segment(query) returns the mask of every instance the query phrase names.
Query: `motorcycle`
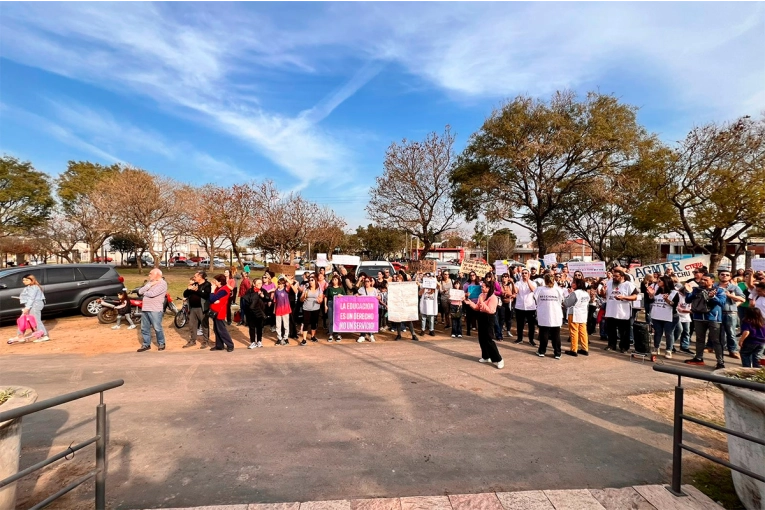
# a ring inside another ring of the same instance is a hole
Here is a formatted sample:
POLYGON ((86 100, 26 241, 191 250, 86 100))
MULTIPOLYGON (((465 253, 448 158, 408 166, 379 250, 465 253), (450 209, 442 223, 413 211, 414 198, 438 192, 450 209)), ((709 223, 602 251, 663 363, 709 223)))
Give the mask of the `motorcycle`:
MULTIPOLYGON (((110 296, 106 296, 98 301, 101 307, 97 315, 100 324, 108 324, 116 322, 118 313, 115 308, 120 302, 117 297, 110 296)), ((138 287, 128 293, 129 302, 131 306, 130 316, 134 323, 140 322, 142 315, 142 311, 143 297, 138 294, 138 287), (135 294, 135 298, 130 296, 135 294)), ((170 295, 166 293, 163 309, 164 314, 169 312, 176 315, 178 310, 170 295)))
POLYGON ((176 328, 181 329, 187 324, 189 316, 189 307, 188 300, 185 298, 178 297, 176 299, 183 300, 181 309, 177 311, 174 320, 174 324, 176 328))

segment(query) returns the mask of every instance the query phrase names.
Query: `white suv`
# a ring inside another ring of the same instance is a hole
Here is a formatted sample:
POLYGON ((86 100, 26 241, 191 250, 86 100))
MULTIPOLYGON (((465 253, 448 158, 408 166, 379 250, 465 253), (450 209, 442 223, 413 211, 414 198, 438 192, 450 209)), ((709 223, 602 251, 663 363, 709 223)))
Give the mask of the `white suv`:
POLYGON ((362 271, 368 276, 377 277, 377 272, 389 269, 391 276, 397 272, 394 267, 389 261, 364 261, 356 268, 356 272, 355 274, 357 278, 362 271))

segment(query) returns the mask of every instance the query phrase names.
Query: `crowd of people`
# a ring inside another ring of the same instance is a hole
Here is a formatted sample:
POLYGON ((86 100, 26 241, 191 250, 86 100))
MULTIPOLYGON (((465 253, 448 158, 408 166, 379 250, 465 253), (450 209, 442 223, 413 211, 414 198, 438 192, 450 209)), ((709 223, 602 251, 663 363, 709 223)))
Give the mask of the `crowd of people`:
MULTIPOLYGON (((333 303, 338 295, 374 296, 379 302, 379 331, 392 331, 398 341, 407 330, 414 342, 419 340, 414 321, 393 323, 387 319, 389 283, 411 281, 418 283, 419 335, 434 335, 439 324, 456 339, 476 333, 481 347, 481 362, 505 366, 495 342, 513 338, 516 344, 529 343, 540 357, 546 357, 551 344, 553 359, 590 355, 589 338, 597 331, 600 338, 607 341, 605 350, 625 353, 635 349, 634 324, 641 312, 652 338, 647 354, 661 355, 662 340, 666 359, 681 351, 692 356, 686 363, 704 365, 704 352, 714 353, 717 368, 725 368, 724 355, 741 360, 743 367, 758 366, 765 350, 765 273, 742 269, 733 276, 729 270, 719 270, 716 277, 700 266, 688 281, 680 281, 670 268, 637 281, 624 267, 616 266, 601 278, 584 277, 580 271, 570 272, 565 265, 561 268, 536 269, 517 266, 498 277, 493 272, 464 274, 381 271, 370 276, 362 272, 357 277, 344 266, 304 273, 302 283, 289 275, 274 275, 266 271, 262 277, 250 279, 249 270, 237 275, 235 268, 209 280, 204 271, 196 272, 184 294, 190 309, 190 337, 184 349, 197 345, 198 336, 202 336, 201 348, 233 351, 233 343, 226 327, 232 324, 231 306, 238 294, 241 316, 237 325, 249 327, 250 350, 261 347, 265 327, 276 333, 276 345, 286 345, 292 340, 303 346, 318 341, 318 330, 325 332, 327 342, 342 342, 342 334, 333 330, 333 303), (564 351, 561 342, 561 328, 568 327, 570 347, 564 351), (210 341, 208 319, 213 321, 215 344, 210 341), (436 278, 435 288, 422 286, 426 278, 436 278), (463 291, 464 298, 458 300, 450 290, 463 291), (690 342, 694 334, 696 339, 693 351, 690 342)), ((375 342, 374 332, 358 333, 357 342, 375 342)))

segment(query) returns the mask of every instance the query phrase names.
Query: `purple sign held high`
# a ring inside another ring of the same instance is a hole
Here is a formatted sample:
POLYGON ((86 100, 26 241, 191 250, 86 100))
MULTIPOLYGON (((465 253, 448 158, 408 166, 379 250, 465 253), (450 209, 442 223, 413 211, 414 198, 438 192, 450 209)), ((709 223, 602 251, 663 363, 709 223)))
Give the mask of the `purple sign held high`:
POLYGON ((378 306, 379 302, 377 298, 373 296, 337 296, 334 298, 333 311, 333 331, 338 332, 361 333, 378 333, 378 306))

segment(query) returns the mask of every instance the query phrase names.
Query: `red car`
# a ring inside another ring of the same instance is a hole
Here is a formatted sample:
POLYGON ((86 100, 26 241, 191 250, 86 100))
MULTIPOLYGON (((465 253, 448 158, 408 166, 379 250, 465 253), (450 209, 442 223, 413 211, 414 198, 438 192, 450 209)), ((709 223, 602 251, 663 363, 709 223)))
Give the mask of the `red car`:
POLYGON ((94 262, 99 263, 108 262, 112 262, 113 260, 113 258, 109 257, 104 257, 98 256, 94 258, 94 262))

